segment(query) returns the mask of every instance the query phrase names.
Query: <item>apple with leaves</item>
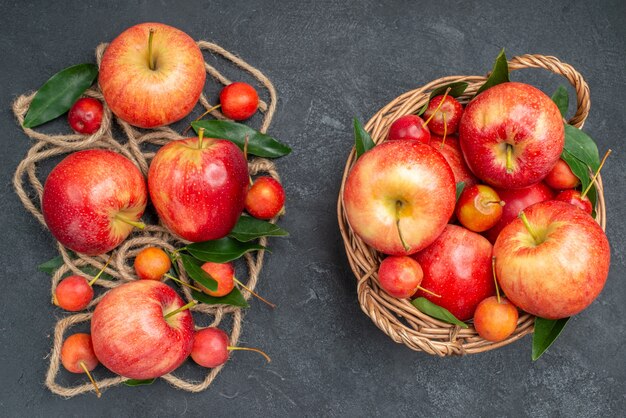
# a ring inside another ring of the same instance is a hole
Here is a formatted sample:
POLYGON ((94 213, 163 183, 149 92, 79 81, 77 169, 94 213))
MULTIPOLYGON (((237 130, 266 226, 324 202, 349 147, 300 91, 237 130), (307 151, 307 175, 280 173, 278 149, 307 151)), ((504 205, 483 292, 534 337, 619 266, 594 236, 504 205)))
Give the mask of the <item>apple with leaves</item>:
POLYGON ((183 118, 189 114, 197 102, 203 90, 206 74, 203 56, 195 41, 187 34, 173 27, 159 23, 142 23, 125 30, 108 45, 102 58, 99 73, 99 82, 105 101, 115 115, 132 125, 144 128, 151 128, 170 124, 183 118))
POLYGON ((354 232, 369 245, 388 255, 407 255, 417 252, 432 243, 443 230, 454 210, 455 202, 455 186, 453 172, 443 156, 431 147, 417 141, 397 140, 385 142, 369 150, 358 159, 351 170, 346 181, 343 196, 347 218, 354 232))
POLYGON ((489 88, 474 98, 466 107, 460 122, 459 133, 460 144, 468 166, 477 177, 495 187, 508 189, 528 187, 541 181, 553 168, 561 156, 564 145, 564 127, 562 117, 556 104, 546 95, 538 89, 530 85, 516 82, 506 82, 489 88))
POLYGON ((514 305, 531 314, 548 319, 559 319, 575 315, 590 305, 602 290, 608 275, 610 260, 610 247, 604 231, 589 215, 569 204, 558 201, 548 201, 535 204, 523 211, 519 218, 508 224, 501 232, 494 246, 493 252, 496 259, 495 267, 499 285, 514 305))

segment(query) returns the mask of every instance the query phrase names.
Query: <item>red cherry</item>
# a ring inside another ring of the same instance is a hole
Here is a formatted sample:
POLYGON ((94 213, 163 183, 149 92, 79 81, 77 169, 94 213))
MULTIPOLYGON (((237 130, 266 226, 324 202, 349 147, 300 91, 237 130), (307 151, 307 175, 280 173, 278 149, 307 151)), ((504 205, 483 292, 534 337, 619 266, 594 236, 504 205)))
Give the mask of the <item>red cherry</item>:
POLYGON ((378 278, 380 285, 389 295, 399 298, 408 298, 416 293, 423 278, 423 272, 419 263, 410 257, 406 256, 389 256, 381 262, 378 272, 378 278))
POLYGON ((235 284, 234 269, 232 263, 223 263, 205 262, 201 268, 215 280, 218 282, 218 290, 212 291, 201 285, 200 283, 196 282, 196 285, 204 292, 215 297, 221 297, 230 293, 233 289, 235 284))
POLYGON ((101 396, 100 390, 90 373, 99 363, 94 351, 90 334, 82 333, 78 333, 70 336, 64 341, 61 350, 61 362, 66 370, 72 373, 86 373, 94 387, 98 397, 101 396))
POLYGON ((575 188, 580 184, 580 180, 573 173, 567 163, 563 160, 559 159, 556 164, 544 179, 544 183, 555 190, 561 190, 575 188))
POLYGON ((444 95, 440 95, 432 98, 429 103, 427 108, 423 116, 429 121, 427 125, 431 133, 434 134, 443 136, 444 134, 449 135, 454 134, 457 132, 463 111, 462 105, 453 97, 446 95, 444 100, 444 95), (443 99, 443 103, 440 105, 443 99))
POLYGON ((146 247, 137 254, 134 263, 134 268, 138 277, 144 280, 161 280, 166 273, 168 273, 171 267, 171 262, 167 253, 160 248, 154 247, 146 247))
POLYGON ((256 179, 247 194, 245 201, 245 208, 248 213, 253 216, 260 219, 270 219, 276 216, 280 212, 284 205, 285 199, 285 193, 281 184, 276 180, 268 176, 264 176, 256 179))
POLYGON ((249 118, 257 111, 259 103, 259 98, 255 89, 249 84, 242 82, 235 82, 223 88, 220 94, 220 102, 222 112, 227 118, 238 121, 244 120, 249 118))
POLYGON ((269 363, 271 360, 265 353, 258 349, 243 347, 229 346, 229 337, 225 332, 217 328, 210 327, 195 332, 194 342, 191 354, 192 359, 201 366, 211 368, 220 366, 228 360, 229 355, 229 351, 237 350, 254 351, 264 356, 269 363))
POLYGON ((483 339, 494 342, 498 342, 503 340, 510 336, 515 330, 517 326, 518 316, 518 309, 510 301, 505 298, 498 299, 496 296, 491 296, 480 302, 477 307, 474 316, 474 325, 477 332, 483 339))
POLYGON ((74 312, 76 311, 80 311, 87 307, 93 298, 94 293, 93 289, 85 277, 77 275, 72 275, 61 280, 55 289, 54 298, 54 303, 63 309, 74 312))
POLYGON ((73 130, 82 134, 93 134, 100 128, 103 115, 103 106, 101 102, 93 98, 79 98, 71 108, 68 114, 68 121, 73 130))
POLYGON ((561 192, 553 199, 556 200, 563 201, 571 204, 591 215, 593 211, 592 204, 590 200, 587 196, 582 196, 581 192, 577 190, 573 189, 569 189, 561 192))
POLYGON ((390 140, 413 140, 428 144, 430 140, 431 136, 430 132, 423 119, 416 115, 409 114, 399 118, 392 123, 390 127, 387 139, 390 140))

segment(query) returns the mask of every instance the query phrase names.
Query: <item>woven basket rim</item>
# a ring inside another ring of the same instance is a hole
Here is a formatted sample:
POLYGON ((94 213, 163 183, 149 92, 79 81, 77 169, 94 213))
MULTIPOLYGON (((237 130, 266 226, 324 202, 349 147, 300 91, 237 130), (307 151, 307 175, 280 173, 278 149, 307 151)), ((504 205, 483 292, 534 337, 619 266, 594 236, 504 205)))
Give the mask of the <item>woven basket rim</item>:
MULTIPOLYGON (((361 310, 386 334, 394 341, 405 345, 414 350, 440 356, 474 354, 505 346, 533 332, 534 326, 534 316, 521 312, 515 332, 505 340, 495 343, 487 341, 478 336, 471 322, 468 329, 442 322, 424 314, 411 305, 408 299, 397 299, 386 294, 378 285, 376 274, 382 255, 363 242, 351 229, 344 210, 343 195, 346 180, 349 172, 356 160, 356 151, 353 147, 348 157, 344 170, 337 203, 337 213, 340 230, 350 266, 357 280, 357 293, 361 310)), ((400 116, 415 113, 425 104, 431 91, 452 82, 465 81, 469 86, 459 100, 466 103, 489 76, 475 76, 459 75, 439 78, 415 89, 405 92, 381 108, 364 126, 377 145, 385 140, 390 123, 400 116)), ((582 75, 571 66, 555 57, 535 54, 525 54, 508 60, 510 71, 528 68, 542 68, 566 78, 575 89, 577 102, 576 113, 567 122, 575 127, 582 128, 590 110, 589 88, 582 75)), ((601 175, 594 182, 597 189, 596 220, 604 231, 606 227, 606 210, 601 175)))

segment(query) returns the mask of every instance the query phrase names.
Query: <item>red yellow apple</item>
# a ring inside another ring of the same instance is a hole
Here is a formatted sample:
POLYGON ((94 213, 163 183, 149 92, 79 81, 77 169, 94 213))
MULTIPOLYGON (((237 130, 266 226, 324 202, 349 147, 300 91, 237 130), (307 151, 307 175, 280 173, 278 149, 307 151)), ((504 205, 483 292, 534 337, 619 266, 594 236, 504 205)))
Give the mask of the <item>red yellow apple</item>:
POLYGON ((491 87, 480 94, 467 105, 460 122, 459 133, 460 144, 469 167, 476 176, 488 184, 500 188, 521 188, 530 186, 542 180, 559 160, 564 144, 564 127, 562 117, 555 103, 546 95, 535 87, 523 83, 507 82, 491 87))
POLYGON ((185 240, 196 242, 218 239, 227 235, 235 225, 243 210, 249 179, 247 162, 242 152, 234 143, 225 140, 197 137, 172 141, 161 148, 152 160, 148 175, 148 183, 151 200, 163 224, 172 232, 185 240))
POLYGON ((99 73, 99 84, 104 96, 105 101, 115 115, 132 125, 144 128, 151 128, 170 124, 181 119, 190 113, 202 93, 206 76, 204 59, 199 48, 189 35, 173 27, 159 23, 142 23, 124 31, 108 45, 102 58, 99 73))
POLYGON ((359 158, 349 173, 343 194, 343 200, 348 220, 354 232, 365 242, 379 251, 391 255, 407 255, 417 252, 432 243, 443 230, 454 209, 455 201, 455 186, 453 173, 443 156, 431 147, 417 141, 403 140, 386 142, 373 148, 359 158))
POLYGON ((147 201, 147 191, 144 177, 136 166, 124 156, 108 150, 95 149, 72 153, 60 162, 50 173, 45 183, 42 199, 42 212, 47 226, 57 240, 71 250, 88 255, 96 255, 105 253, 118 246, 130 233, 134 226, 144 226, 139 221, 144 211, 147 201))
POLYGON ((558 201, 547 201, 532 205, 524 211, 528 226, 523 219, 517 219, 508 224, 501 232, 494 246, 498 283, 511 302, 526 312, 547 319, 558 319, 575 315, 590 305, 602 290, 608 275, 610 260, 610 250, 607 238, 603 230, 589 215, 567 203, 558 201))
POLYGON ((457 225, 447 225, 441 235, 428 247, 412 256, 422 267, 424 278, 419 286, 441 296, 435 296, 422 290, 418 290, 414 297, 424 297, 436 304, 450 311, 454 316, 463 321, 471 319, 478 304, 486 298, 495 294, 495 286, 492 273, 492 245, 482 236, 457 225))
POLYGON ((94 351, 99 361, 112 372, 128 378, 137 379, 149 379, 161 376, 174 370, 188 357, 192 349, 194 333, 194 321, 189 310, 181 311, 166 319, 165 315, 185 305, 184 301, 172 288, 161 282, 150 280, 139 280, 123 284, 109 291, 97 305, 91 321, 91 333, 94 351))

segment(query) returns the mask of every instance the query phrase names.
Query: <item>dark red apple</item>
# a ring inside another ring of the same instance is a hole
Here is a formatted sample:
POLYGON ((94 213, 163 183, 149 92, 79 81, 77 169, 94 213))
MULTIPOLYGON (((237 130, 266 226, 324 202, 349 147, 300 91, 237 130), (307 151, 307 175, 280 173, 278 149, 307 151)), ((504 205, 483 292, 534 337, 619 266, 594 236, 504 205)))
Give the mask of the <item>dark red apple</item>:
POLYGON ((183 307, 185 303, 175 290, 161 282, 150 280, 139 280, 123 284, 109 291, 97 305, 91 321, 91 330, 94 352, 101 363, 111 371, 125 377, 135 379, 149 379, 159 377, 176 369, 189 355, 192 349, 194 333, 194 321, 189 310, 181 311, 166 319, 165 315, 183 307))
POLYGON ((467 105, 462 117, 459 130, 460 144, 469 167, 476 176, 488 184, 500 188, 523 188, 539 182, 544 178, 559 160, 564 144, 564 125, 559 109, 549 97, 533 86, 515 82, 507 82, 491 87, 480 94, 467 105))
POLYGON ((118 246, 130 233, 134 226, 144 227, 139 221, 144 211, 147 200, 147 192, 144 177, 136 166, 124 156, 108 150, 95 149, 76 152, 63 159, 50 173, 45 183, 42 199, 42 210, 47 226, 58 241, 71 250, 89 255, 96 255, 105 253, 118 246))
POLYGON ((199 137, 173 141, 165 145, 158 151, 151 163, 148 176, 148 181, 150 196, 159 217, 169 230, 183 239, 194 242, 218 239, 227 235, 235 225, 243 210, 249 179, 247 162, 241 150, 231 141, 199 137))
POLYGON ((564 202, 556 201, 539 202, 523 211, 526 219, 516 219, 504 228, 497 239, 493 252, 496 259, 496 268, 498 283, 509 299, 521 309, 533 315, 548 319, 558 319, 575 315, 590 305, 602 290, 608 275, 610 260, 610 250, 608 241, 602 228, 587 214, 564 202))
POLYGON ((454 316, 463 321, 471 319, 478 304, 484 299, 495 294, 495 286, 492 274, 492 245, 482 236, 457 225, 447 225, 442 234, 429 246, 425 249, 412 256, 421 266, 424 273, 424 277, 420 286, 441 296, 440 298, 420 290, 416 291, 415 297, 424 297, 436 304, 449 310, 454 316))

